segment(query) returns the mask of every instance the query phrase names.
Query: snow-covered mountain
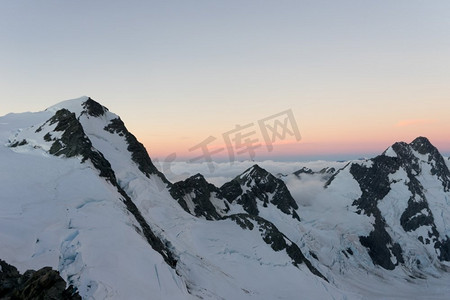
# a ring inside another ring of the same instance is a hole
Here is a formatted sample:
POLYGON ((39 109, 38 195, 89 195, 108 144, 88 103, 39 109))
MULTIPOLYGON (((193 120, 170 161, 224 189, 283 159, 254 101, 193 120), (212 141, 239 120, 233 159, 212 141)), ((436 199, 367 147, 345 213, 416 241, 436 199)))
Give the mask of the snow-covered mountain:
POLYGON ((154 166, 144 147, 127 129, 119 116, 88 97, 63 102, 37 113, 9 114, 0 118, 0 258, 23 272, 50 266, 85 299, 390 299, 413 298, 446 299, 450 289, 448 285, 450 261, 449 220, 450 176, 448 162, 426 138, 418 138, 410 144, 396 143, 379 156, 369 160, 350 162, 340 169, 334 165, 318 170, 303 168, 291 175, 276 177, 256 164, 219 188, 207 182, 201 173, 173 184, 154 166))

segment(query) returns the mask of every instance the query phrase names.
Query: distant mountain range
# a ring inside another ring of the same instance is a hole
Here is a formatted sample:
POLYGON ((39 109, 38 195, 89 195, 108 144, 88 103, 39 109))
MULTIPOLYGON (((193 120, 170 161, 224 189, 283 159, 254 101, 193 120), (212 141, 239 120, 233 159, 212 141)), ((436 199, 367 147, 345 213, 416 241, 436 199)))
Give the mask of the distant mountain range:
POLYGON ((9 114, 0 118, 0 260, 0 298, 14 299, 14 295, 30 299, 46 293, 54 298, 117 299, 447 299, 450 292, 450 162, 423 136, 409 143, 395 143, 376 158, 348 162, 342 169, 331 165, 318 170, 302 168, 291 174, 272 174, 256 164, 220 187, 210 184, 200 173, 179 182, 170 182, 154 165, 145 148, 127 128, 119 117, 91 98, 84 97, 63 102, 37 113, 9 114), (313 194, 301 194, 310 184, 316 187, 313 194), (29 268, 40 271, 25 273, 29 268))

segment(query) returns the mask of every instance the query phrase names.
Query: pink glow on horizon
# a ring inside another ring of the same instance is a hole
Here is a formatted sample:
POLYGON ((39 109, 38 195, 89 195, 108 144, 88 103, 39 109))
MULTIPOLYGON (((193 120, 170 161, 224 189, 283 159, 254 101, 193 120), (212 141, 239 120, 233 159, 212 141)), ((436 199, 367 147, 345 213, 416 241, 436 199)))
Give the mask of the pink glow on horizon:
MULTIPOLYGON (((376 140, 359 142, 355 141, 323 141, 305 142, 307 141, 294 142, 284 141, 274 144, 273 151, 269 152, 264 144, 256 150, 255 160, 259 157, 271 157, 275 158, 290 157, 314 156, 353 155, 357 158, 363 156, 371 157, 380 154, 394 143, 402 141, 408 143, 413 141, 415 137, 410 139, 399 139, 390 141, 384 140, 376 140)), ((190 152, 186 150, 192 146, 180 147, 174 148, 167 150, 163 148, 159 148, 151 147, 151 143, 146 145, 151 157, 156 157, 163 159, 172 153, 176 153, 178 159, 191 159, 201 155, 202 151, 196 151, 190 152)), ((440 139, 430 139, 430 142, 442 153, 450 153, 450 142, 444 138, 440 139)), ((228 159, 228 152, 225 150, 217 154, 213 155, 213 159, 228 159)), ((235 152, 235 158, 241 160, 250 159, 248 152, 238 156, 235 152)), ((212 146, 208 149, 212 151, 225 146, 212 146)))

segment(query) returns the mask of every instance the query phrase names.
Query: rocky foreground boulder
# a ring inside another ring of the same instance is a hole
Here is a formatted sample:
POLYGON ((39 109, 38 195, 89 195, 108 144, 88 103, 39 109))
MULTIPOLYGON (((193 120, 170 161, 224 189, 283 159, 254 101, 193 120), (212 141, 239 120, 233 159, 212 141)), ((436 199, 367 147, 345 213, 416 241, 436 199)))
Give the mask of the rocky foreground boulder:
POLYGON ((33 270, 27 270, 24 274, 20 274, 16 268, 8 264, 4 261, 0 259, 0 299, 10 300, 19 299, 31 299, 54 300, 58 299, 73 300, 81 300, 81 298, 71 285, 66 289, 66 283, 61 277, 59 273, 49 267, 45 267, 37 271, 33 270))

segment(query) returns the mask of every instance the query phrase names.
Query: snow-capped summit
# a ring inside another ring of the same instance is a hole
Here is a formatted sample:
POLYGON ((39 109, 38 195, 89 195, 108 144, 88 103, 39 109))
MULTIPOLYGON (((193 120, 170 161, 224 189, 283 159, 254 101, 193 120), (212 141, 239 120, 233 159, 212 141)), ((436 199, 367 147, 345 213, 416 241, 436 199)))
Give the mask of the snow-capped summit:
POLYGON ((67 100, 60 102, 47 108, 45 111, 54 113, 62 109, 65 109, 75 113, 76 116, 79 117, 83 114, 88 114, 89 116, 98 117, 102 116, 109 111, 108 108, 105 107, 91 98, 87 96, 83 96, 78 98, 67 100))
POLYGON ((68 100, 62 101, 45 109, 46 112, 55 113, 59 110, 64 109, 66 109, 76 114, 78 118, 84 110, 83 104, 89 100, 93 100, 89 97, 87 96, 83 96, 81 97, 68 100))

